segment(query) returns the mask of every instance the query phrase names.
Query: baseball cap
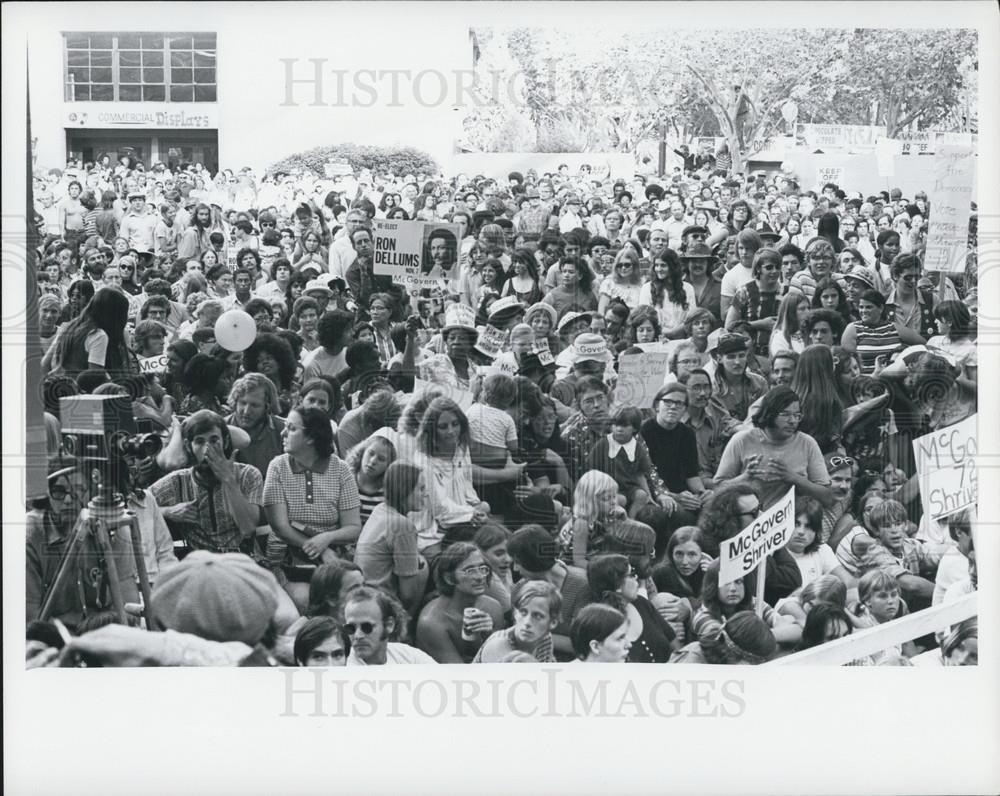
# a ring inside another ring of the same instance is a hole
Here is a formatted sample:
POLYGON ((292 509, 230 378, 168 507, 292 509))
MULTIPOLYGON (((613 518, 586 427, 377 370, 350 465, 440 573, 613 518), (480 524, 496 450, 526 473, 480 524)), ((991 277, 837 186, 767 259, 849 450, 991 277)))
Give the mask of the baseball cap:
POLYGON ((573 364, 588 361, 608 362, 610 355, 606 340, 599 334, 585 333, 578 336, 571 348, 573 364))

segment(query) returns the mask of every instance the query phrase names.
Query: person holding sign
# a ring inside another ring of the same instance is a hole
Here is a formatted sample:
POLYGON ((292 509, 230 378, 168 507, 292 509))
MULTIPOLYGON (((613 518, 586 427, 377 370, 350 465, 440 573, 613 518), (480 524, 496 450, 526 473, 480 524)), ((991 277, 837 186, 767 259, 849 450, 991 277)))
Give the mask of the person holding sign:
POLYGON ((769 508, 793 485, 797 494, 813 497, 826 507, 833 506, 834 497, 830 487, 830 481, 820 448, 813 438, 798 430, 802 415, 800 399, 790 387, 775 387, 765 395, 753 420, 754 427, 735 434, 726 446, 714 481, 739 480, 754 484, 759 490, 764 508, 769 508))
POLYGON ((714 561, 705 571, 702 586, 702 604, 692 619, 692 631, 703 647, 718 643, 729 618, 743 611, 756 611, 773 634, 776 642, 792 647, 800 642, 802 629, 792 617, 780 614, 767 604, 759 606, 753 594, 752 583, 747 584, 747 578, 739 578, 727 584, 720 584, 720 562, 714 561))

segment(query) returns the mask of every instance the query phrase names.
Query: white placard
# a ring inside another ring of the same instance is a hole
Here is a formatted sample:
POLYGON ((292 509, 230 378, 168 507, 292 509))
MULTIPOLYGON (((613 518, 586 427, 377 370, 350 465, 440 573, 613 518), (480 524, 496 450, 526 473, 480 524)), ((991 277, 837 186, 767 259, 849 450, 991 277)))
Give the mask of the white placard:
POLYGON ((761 514, 749 525, 735 537, 724 541, 720 545, 720 569, 719 582, 720 586, 730 583, 748 574, 763 563, 767 555, 772 554, 786 545, 790 539, 795 526, 794 506, 795 500, 794 487, 790 487, 786 494, 769 509, 761 514))
POLYGON ((978 503, 978 478, 976 462, 978 448, 977 439, 978 423, 976 414, 960 422, 920 437, 913 441, 913 446, 917 469, 921 500, 924 510, 932 519, 937 520, 978 503))

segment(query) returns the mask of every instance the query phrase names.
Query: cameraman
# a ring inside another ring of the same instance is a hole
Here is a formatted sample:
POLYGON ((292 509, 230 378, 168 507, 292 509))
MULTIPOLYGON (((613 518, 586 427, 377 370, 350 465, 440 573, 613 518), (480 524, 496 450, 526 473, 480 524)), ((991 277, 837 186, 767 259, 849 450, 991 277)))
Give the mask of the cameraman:
POLYGON ((183 445, 188 459, 194 465, 170 473, 154 483, 151 490, 169 523, 180 531, 181 536, 191 548, 222 552, 247 552, 252 550, 253 536, 259 520, 262 500, 263 478, 255 466, 231 461, 233 445, 228 428, 222 417, 209 410, 199 410, 186 419, 182 426, 183 445))

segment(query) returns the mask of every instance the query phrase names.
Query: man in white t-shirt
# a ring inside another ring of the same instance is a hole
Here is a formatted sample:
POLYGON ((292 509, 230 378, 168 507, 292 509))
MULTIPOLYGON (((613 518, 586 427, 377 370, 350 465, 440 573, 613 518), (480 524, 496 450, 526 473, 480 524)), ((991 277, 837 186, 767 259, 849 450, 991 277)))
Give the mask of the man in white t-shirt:
POLYGON ((363 666, 393 664, 436 664, 435 660, 421 650, 403 643, 389 641, 397 630, 397 614, 392 599, 383 591, 362 585, 347 594, 344 607, 344 628, 352 646, 347 661, 347 666, 363 666))

